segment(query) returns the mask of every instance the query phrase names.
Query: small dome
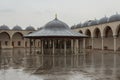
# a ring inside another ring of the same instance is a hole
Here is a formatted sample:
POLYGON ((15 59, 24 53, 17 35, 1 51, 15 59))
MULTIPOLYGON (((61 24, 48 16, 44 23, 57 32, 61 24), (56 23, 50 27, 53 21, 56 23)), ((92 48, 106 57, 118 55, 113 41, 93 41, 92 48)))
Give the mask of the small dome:
POLYGON ((99 22, 95 19, 96 20, 90 20, 88 25, 91 26, 99 24, 97 23, 99 22))
POLYGON ((116 15, 112 15, 108 20, 108 22, 120 21, 120 14, 114 14, 116 15))
POLYGON ((98 22, 98 24, 101 24, 109 22, 108 21, 108 17, 104 16, 106 17, 101 18, 98 22))
POLYGON ((23 29, 19 26, 18 25, 14 26, 12 30, 21 30, 23 29))
POLYGON ((91 20, 84 22, 81 26, 81 27, 85 27, 89 26, 89 25, 91 21, 91 20))
POLYGON ((75 29, 76 27, 76 25, 74 25, 70 27, 72 28, 70 29, 75 29))
POLYGON ((0 30, 10 30, 8 26, 6 25, 1 25, 0 28, 0 30))
POLYGON ((36 30, 33 28, 35 27, 29 26, 24 30, 32 31, 36 30))
POLYGON ((83 25, 80 23, 76 25, 76 28, 79 28, 83 25))

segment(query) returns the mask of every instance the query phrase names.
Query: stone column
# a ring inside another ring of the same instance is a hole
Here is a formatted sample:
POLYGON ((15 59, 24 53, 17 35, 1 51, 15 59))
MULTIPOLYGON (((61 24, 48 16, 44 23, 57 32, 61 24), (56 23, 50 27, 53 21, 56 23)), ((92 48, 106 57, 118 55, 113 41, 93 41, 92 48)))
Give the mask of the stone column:
POLYGON ((52 40, 52 49, 53 47, 52 51, 53 63, 53 69, 55 66, 55 58, 54 60, 55 52, 55 42, 56 41, 52 40))
POLYGON ((23 44, 22 47, 25 48, 26 46, 25 45, 26 39, 24 37, 22 40, 23 44))
POLYGON ((76 53, 75 54, 76 60, 75 65, 76 63, 76 67, 78 67, 78 47, 79 43, 78 45, 78 39, 75 40, 75 44, 76 52, 75 50, 76 53))
POLYGON ((9 46, 11 48, 13 48, 12 41, 12 39, 10 39, 9 46))
POLYGON ((92 38, 92 49, 94 49, 94 38, 92 36, 91 40, 92 38))
POLYGON ((55 47, 54 40, 52 41, 53 47, 53 51, 52 49, 53 55, 52 53, 53 57, 55 53, 55 47))
POLYGON ((104 36, 101 37, 102 41, 102 50, 104 50, 104 36))
POLYGON ((76 46, 75 39, 73 39, 73 54, 76 54, 76 46))
POLYGON ((44 55, 43 46, 43 40, 41 40, 41 51, 42 55, 44 55))
POLYGON ((34 55, 35 53, 35 47, 36 49, 35 44, 35 39, 33 40, 34 44, 34 55))
POLYGON ((73 55, 73 39, 71 39, 71 52, 73 55))
POLYGON ((66 57, 66 39, 64 39, 64 54, 66 57))
POLYGON ((32 52, 32 44, 31 46, 32 40, 30 38, 30 55, 32 52))
POLYGON ((87 48, 86 47, 86 41, 84 37, 83 39, 83 49, 87 48))
POLYGON ((78 45, 78 39, 76 39, 75 42, 76 50, 76 54, 78 54, 78 47, 79 43, 78 45))
POLYGON ((44 63, 44 51, 43 42, 44 44, 43 39, 41 39, 41 55, 42 53, 41 60, 41 64, 43 67, 44 63))
POLYGON ((79 44, 78 42, 79 47, 78 51, 79 50, 80 53, 81 51, 81 40, 79 38, 79 44))
POLYGON ((117 45, 117 36, 114 36, 114 52, 116 52, 117 48, 116 49, 117 45))

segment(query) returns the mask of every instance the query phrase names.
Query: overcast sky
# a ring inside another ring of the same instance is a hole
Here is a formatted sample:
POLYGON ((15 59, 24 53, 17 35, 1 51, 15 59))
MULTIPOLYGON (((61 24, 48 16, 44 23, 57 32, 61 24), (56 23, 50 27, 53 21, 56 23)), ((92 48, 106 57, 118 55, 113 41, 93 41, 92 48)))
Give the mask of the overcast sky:
POLYGON ((34 26, 35 28, 43 26, 48 22, 54 19, 57 12, 58 18, 66 23, 70 26, 74 24, 75 24, 86 21, 87 20, 95 19, 100 19, 100 18, 105 16, 105 15, 109 17, 110 16, 114 14, 116 14, 116 12, 120 13, 120 0, 0 0, 0 25, 6 24, 7 25, 11 28, 16 25, 18 25, 24 28, 30 25, 34 26))

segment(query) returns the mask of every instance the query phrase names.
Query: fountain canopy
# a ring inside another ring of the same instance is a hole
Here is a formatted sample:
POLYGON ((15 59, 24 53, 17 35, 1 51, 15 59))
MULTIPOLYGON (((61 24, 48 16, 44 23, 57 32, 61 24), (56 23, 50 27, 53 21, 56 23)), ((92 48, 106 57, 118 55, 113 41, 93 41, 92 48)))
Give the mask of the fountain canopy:
POLYGON ((29 38, 65 38, 63 37, 70 38, 75 38, 84 37, 88 37, 86 35, 76 32, 70 29, 68 25, 67 24, 63 22, 58 19, 57 20, 57 16, 55 19, 47 23, 42 29, 29 34, 24 37, 29 38))

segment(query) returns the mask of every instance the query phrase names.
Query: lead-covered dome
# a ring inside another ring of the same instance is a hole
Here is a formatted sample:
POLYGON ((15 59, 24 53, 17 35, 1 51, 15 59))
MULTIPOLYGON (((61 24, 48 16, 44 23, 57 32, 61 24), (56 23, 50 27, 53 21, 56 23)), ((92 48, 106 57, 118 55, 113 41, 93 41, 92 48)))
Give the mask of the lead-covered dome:
POLYGON ((89 26, 89 25, 91 22, 91 20, 87 21, 86 21, 80 26, 85 27, 89 26))
POLYGON ((69 29, 68 25, 65 23, 61 21, 56 18, 55 19, 49 22, 45 25, 44 29, 57 30, 65 29, 69 29))
POLYGON ((76 28, 79 28, 83 25, 80 23, 76 25, 76 28))
POLYGON ((74 25, 70 27, 72 28, 70 29, 75 29, 76 27, 76 25, 74 25))
POLYGON ((10 30, 8 26, 6 25, 1 25, 0 28, 0 30, 10 30))
POLYGON ((97 25, 98 24, 98 20, 94 19, 96 20, 90 20, 88 25, 90 26, 97 25))
POLYGON ((34 27, 30 26, 29 26, 24 30, 33 31, 36 29, 34 27))
POLYGON ((19 26, 18 25, 14 26, 12 30, 21 30, 23 29, 19 26))
POLYGON ((62 38, 67 37, 65 38, 70 38, 77 37, 75 38, 82 37, 87 37, 87 36, 74 31, 70 29, 68 25, 65 23, 61 21, 56 18, 55 19, 49 22, 40 30, 34 32, 25 36, 27 38, 31 38, 29 37, 36 38, 62 38))
POLYGON ((120 14, 117 13, 117 14, 110 16, 110 19, 109 17, 108 22, 120 21, 120 14))
POLYGON ((108 17, 104 16, 106 17, 101 18, 98 22, 98 24, 103 24, 108 22, 108 17))

